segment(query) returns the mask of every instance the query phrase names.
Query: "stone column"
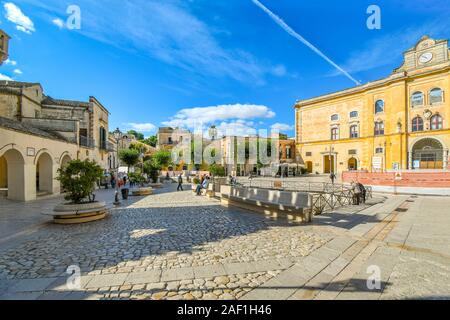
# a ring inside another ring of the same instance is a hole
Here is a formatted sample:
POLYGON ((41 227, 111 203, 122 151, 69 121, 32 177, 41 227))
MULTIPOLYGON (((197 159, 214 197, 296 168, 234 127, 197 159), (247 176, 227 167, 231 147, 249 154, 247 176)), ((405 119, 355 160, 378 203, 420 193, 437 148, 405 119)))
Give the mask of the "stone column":
POLYGON ((448 169, 449 159, 449 150, 447 149, 446 148, 443 152, 443 161, 444 165, 443 169, 448 169))
POLYGON ((406 169, 411 170, 413 169, 413 154, 412 152, 408 152, 408 168, 406 169))

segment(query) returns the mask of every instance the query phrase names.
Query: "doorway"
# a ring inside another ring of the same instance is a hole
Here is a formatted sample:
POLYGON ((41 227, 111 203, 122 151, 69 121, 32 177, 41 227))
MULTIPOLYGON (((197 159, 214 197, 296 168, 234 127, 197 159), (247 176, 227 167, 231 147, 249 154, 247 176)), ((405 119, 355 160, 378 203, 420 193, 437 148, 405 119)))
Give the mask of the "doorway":
POLYGON ((357 171, 358 169, 358 163, 357 159, 352 157, 352 158, 349 159, 348 164, 348 170, 351 171, 357 171))
POLYGON ((333 172, 334 174, 335 172, 335 156, 333 155, 327 155, 325 156, 324 157, 324 173, 328 174, 333 172))

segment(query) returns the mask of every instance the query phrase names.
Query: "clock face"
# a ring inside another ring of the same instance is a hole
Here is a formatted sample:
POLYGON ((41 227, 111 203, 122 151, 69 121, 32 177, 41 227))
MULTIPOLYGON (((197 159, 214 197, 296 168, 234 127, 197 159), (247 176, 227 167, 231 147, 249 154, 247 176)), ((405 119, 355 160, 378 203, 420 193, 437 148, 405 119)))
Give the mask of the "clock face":
POLYGON ((430 52, 426 53, 425 53, 420 56, 419 61, 419 62, 425 64, 423 63, 427 63, 431 61, 433 57, 433 54, 430 52))

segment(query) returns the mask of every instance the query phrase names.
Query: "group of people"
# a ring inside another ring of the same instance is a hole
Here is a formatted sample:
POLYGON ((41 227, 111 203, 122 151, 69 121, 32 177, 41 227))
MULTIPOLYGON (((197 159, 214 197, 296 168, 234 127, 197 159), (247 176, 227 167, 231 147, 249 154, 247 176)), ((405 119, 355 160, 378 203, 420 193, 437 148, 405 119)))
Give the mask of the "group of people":
MULTIPOLYGON (((209 186, 211 178, 209 176, 205 175, 203 175, 200 180, 200 182, 196 187, 196 188, 195 192, 197 196, 200 196, 202 190, 207 190, 209 186)), ((178 179, 178 184, 177 191, 184 191, 183 186, 183 175, 181 174, 179 174, 178 179)))
POLYGON ((132 187, 131 184, 131 180, 130 182, 126 175, 122 178, 119 178, 117 179, 114 174, 111 174, 110 179, 110 184, 112 189, 116 189, 117 186, 119 189, 127 185, 127 183, 130 183, 130 187, 132 187))

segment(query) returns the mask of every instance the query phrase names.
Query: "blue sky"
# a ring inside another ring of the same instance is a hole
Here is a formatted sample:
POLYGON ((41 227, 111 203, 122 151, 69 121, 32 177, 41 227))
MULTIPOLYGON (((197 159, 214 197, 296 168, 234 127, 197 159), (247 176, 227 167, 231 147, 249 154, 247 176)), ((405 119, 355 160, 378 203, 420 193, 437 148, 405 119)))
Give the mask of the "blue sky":
MULTIPOLYGON (((0 68, 0 78, 42 83, 46 94, 56 98, 87 100, 90 95, 97 97, 111 112, 110 124, 111 130, 118 126, 123 130, 135 128, 147 135, 154 133, 157 127, 165 125, 192 127, 195 121, 203 121, 205 125, 214 124, 224 130, 231 128, 237 133, 245 133, 247 127, 268 128, 275 126, 293 137, 294 113, 293 106, 295 101, 354 86, 354 82, 312 50, 292 36, 251 0, 128 0, 93 1, 89 0, 18 0, 1 2, 0 27, 11 35, 10 60, 0 68), (69 30, 64 22, 68 19, 67 6, 77 4, 81 10, 81 30, 69 30)), ((402 63, 402 52, 414 45, 424 33, 439 38, 450 38, 449 4, 447 0, 379 0, 330 1, 258 0, 294 30, 362 84, 386 76, 402 63), (369 30, 366 25, 368 5, 377 4, 381 8, 382 30, 369 30)))

